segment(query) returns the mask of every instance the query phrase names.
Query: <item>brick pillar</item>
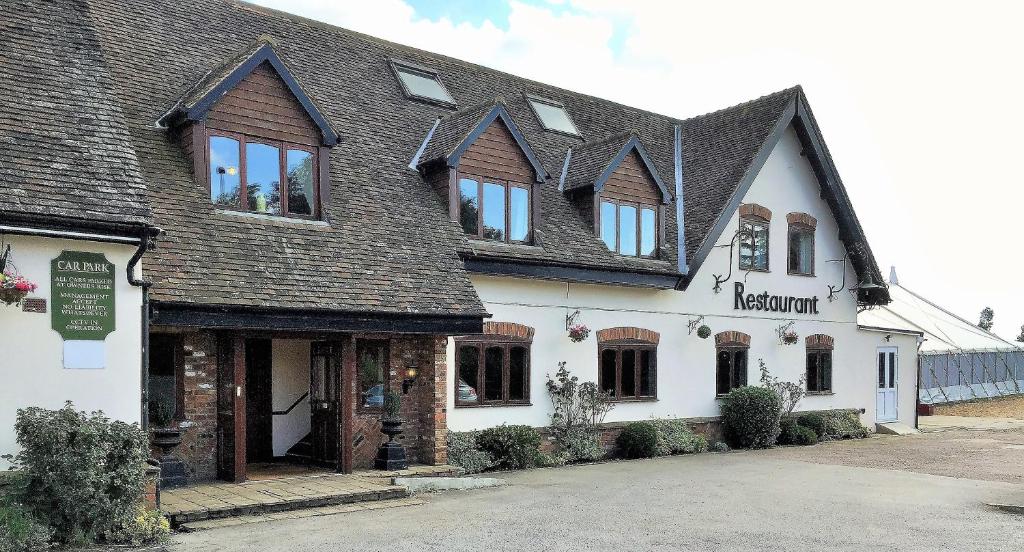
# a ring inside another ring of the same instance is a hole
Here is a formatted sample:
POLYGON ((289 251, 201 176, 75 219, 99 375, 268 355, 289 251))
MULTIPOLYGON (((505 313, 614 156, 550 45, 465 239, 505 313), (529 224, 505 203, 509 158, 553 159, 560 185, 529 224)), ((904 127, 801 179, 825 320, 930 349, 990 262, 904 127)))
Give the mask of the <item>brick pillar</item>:
POLYGON ((433 414, 431 418, 432 423, 427 432, 433 439, 432 457, 423 459, 427 462, 431 462, 435 465, 447 464, 447 450, 446 443, 447 435, 446 412, 448 387, 447 382, 447 344, 448 338, 444 336, 434 336, 433 341, 433 360, 432 364, 433 390, 433 414))
POLYGON ((179 425, 183 432, 183 443, 174 451, 188 466, 190 482, 216 479, 217 429, 217 356, 216 338, 212 332, 202 332, 191 332, 183 335, 183 358, 184 418, 179 425))

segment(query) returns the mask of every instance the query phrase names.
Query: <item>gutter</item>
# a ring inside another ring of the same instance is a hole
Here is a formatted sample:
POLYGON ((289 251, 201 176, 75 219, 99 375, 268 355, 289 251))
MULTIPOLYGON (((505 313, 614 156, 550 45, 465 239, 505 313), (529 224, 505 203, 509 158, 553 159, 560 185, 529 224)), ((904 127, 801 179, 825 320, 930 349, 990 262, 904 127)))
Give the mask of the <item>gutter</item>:
POLYGON ((106 234, 90 233, 73 231, 46 229, 42 228, 19 226, 0 225, 0 233, 57 238, 71 239, 109 243, 132 244, 140 243, 141 238, 137 237, 106 234))
POLYGON ((141 288, 142 297, 141 312, 141 349, 140 353, 141 387, 140 393, 141 397, 141 426, 144 431, 148 430, 148 409, 149 399, 148 392, 149 374, 149 355, 150 343, 149 334, 150 324, 149 301, 148 292, 153 282, 135 277, 135 270, 145 252, 152 247, 152 238, 162 232, 159 228, 153 228, 141 233, 138 241, 139 245, 126 267, 127 279, 130 285, 141 288))

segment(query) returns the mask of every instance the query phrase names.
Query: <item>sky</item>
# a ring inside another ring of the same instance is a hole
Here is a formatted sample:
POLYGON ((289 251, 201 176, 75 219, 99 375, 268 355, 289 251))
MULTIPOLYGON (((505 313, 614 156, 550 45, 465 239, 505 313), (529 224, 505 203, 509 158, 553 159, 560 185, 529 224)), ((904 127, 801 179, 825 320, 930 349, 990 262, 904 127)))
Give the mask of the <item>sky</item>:
POLYGON ((966 2, 869 0, 843 3, 787 0, 760 1, 554 0, 373 0, 254 0, 259 4, 670 116, 688 117, 733 105, 798 83, 803 86, 883 274, 895 264, 901 284, 974 322, 986 305, 995 309, 995 333, 1012 340, 1024 324, 1024 296, 1018 288, 1024 261, 1014 244, 1024 241, 1024 183, 1015 162, 1024 150, 1024 77, 1021 70, 1024 36, 1019 30, 1024 4, 981 0, 966 2))

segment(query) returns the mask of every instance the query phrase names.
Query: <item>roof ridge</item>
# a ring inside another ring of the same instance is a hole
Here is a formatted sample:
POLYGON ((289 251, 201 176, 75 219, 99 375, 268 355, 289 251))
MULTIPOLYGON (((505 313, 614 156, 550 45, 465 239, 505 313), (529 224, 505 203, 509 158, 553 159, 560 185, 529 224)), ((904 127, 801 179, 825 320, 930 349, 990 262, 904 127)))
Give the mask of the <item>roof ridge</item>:
POLYGON ((994 338, 1016 348, 1022 347, 990 331, 985 329, 950 311, 930 300, 898 283, 892 284, 888 285, 897 287, 919 300, 947 315, 967 325, 971 328, 982 332, 986 335, 994 338))
POLYGON ((799 95, 803 95, 803 88, 799 83, 788 88, 765 94, 759 97, 713 111, 687 118, 683 122, 690 122, 706 118, 748 106, 762 101, 771 97, 778 97, 795 93, 799 95))

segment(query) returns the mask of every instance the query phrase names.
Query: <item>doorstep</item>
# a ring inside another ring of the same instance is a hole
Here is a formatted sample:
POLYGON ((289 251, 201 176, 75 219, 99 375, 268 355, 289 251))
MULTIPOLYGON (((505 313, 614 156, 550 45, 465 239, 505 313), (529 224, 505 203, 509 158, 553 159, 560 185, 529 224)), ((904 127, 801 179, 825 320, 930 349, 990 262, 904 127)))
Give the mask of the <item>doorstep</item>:
POLYGON ((407 468, 402 470, 394 470, 390 471, 369 469, 365 470, 356 470, 352 475, 378 481, 385 481, 393 484, 396 478, 437 477, 459 477, 465 474, 465 470, 460 467, 449 465, 412 465, 407 468))
POLYGON ((410 495, 407 489, 382 480, 355 475, 327 474, 283 478, 248 482, 239 484, 219 482, 200 484, 165 490, 161 492, 161 509, 171 522, 172 527, 177 528, 186 523, 240 516, 263 515, 296 510, 406 498, 410 495))

